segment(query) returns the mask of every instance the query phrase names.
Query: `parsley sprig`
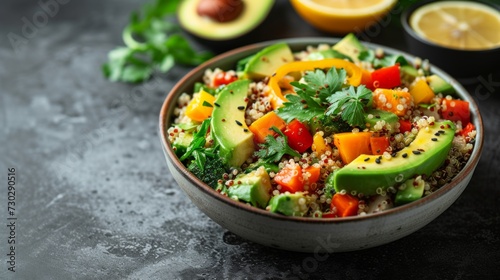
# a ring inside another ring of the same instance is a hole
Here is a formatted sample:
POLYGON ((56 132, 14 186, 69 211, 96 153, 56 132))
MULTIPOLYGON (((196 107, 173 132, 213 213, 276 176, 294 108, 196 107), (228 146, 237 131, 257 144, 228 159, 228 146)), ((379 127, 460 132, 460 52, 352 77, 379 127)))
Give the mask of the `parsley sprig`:
MULTIPOLYGON (((346 70, 333 67, 325 73, 323 70, 308 71, 304 76, 305 83, 292 82, 296 94, 290 94, 286 95, 287 101, 278 110, 278 115, 286 121, 289 122, 294 119, 304 122, 309 122, 314 119, 324 122, 339 121, 339 118, 351 126, 364 126, 364 108, 370 105, 372 101, 372 92, 363 85, 356 87, 351 86, 347 88, 345 82, 347 75, 346 70)), ((340 122, 337 126, 343 126, 340 122)))
POLYGON ((356 88, 352 86, 337 93, 327 98, 327 99, 331 104, 327 110, 325 115, 336 115, 341 114, 341 118, 345 121, 352 126, 363 126, 365 122, 364 115, 364 107, 368 106, 372 101, 372 91, 368 89, 363 85, 356 88))
POLYGON ((122 36, 123 40, 126 46, 117 48, 109 52, 108 57, 108 61, 102 66, 102 70, 105 77, 112 81, 118 81, 136 83, 142 82, 150 78, 155 72, 166 73, 177 63, 191 66, 198 65, 212 56, 212 54, 207 52, 198 52, 194 50, 186 39, 181 34, 179 25, 172 20, 180 0, 157 0, 152 4, 147 4, 143 6, 142 11, 131 13, 130 23, 123 29, 122 36))
POLYGON ((266 142, 259 144, 261 149, 255 152, 255 155, 260 158, 267 162, 276 162, 280 161, 282 157, 286 154, 294 157, 298 157, 302 156, 288 145, 288 139, 286 135, 284 135, 282 131, 277 128, 278 127, 272 126, 274 127, 269 128, 278 134, 276 138, 271 135, 266 136, 266 142))

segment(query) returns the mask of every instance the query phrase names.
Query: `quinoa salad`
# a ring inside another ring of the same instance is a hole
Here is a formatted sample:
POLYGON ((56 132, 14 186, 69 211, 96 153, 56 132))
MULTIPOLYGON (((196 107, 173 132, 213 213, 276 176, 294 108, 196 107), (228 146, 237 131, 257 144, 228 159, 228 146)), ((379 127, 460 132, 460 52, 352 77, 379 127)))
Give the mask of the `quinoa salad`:
POLYGON ((177 101, 172 123, 168 130, 168 140, 178 158, 190 172, 221 195, 281 215, 317 218, 338 218, 376 213, 416 201, 431 194, 453 179, 466 164, 474 147, 476 131, 471 119, 469 103, 459 98, 451 84, 433 72, 427 60, 417 59, 410 61, 403 56, 365 47, 354 35, 350 34, 334 45, 322 44, 293 52, 286 43, 277 43, 241 60, 231 69, 207 69, 202 80, 195 84, 193 91, 181 94, 177 101))

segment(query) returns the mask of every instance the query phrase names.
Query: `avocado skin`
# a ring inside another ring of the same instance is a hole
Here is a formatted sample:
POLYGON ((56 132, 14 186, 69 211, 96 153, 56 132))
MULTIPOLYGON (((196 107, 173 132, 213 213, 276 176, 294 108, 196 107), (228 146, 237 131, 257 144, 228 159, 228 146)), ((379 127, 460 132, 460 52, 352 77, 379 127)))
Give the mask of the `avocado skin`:
POLYGON ((388 160, 381 157, 378 164, 376 160, 381 156, 365 155, 361 155, 349 164, 334 172, 334 187, 337 192, 344 190, 350 193, 355 192, 359 194, 361 193, 368 196, 377 194, 378 187, 383 191, 399 182, 403 182, 417 175, 430 175, 443 164, 448 154, 451 147, 455 132, 455 125, 450 121, 444 121, 442 122, 436 122, 427 132, 425 128, 420 130, 415 139, 409 146, 398 152, 396 156, 388 160), (424 150, 417 154, 412 153, 420 149, 424 150), (438 141, 432 141, 433 137, 438 141), (444 131, 444 133, 439 133, 439 131, 444 131), (406 153, 406 157, 402 156, 406 153))
POLYGON ((297 192, 292 194, 286 193, 280 194, 276 196, 273 196, 269 202, 270 208, 270 212, 276 213, 280 213, 287 216, 303 216, 307 213, 308 209, 307 202, 307 197, 301 192, 297 192), (299 204, 299 199, 304 198, 306 203, 303 206, 299 204))
POLYGON ((246 108, 247 103, 246 101, 250 80, 238 80, 229 84, 223 89, 219 93, 214 103, 215 105, 212 114, 210 127, 212 136, 216 143, 220 146, 219 151, 220 156, 229 167, 239 167, 253 154, 254 150, 253 134, 249 130, 245 122, 245 110, 239 110, 240 107, 246 108))
POLYGON ((256 207, 265 208, 271 198, 271 190, 272 192, 271 180, 267 172, 264 167, 260 167, 260 168, 250 173, 237 176, 234 180, 235 184, 227 189, 227 193, 228 197, 233 198, 247 202, 251 204, 256 207))

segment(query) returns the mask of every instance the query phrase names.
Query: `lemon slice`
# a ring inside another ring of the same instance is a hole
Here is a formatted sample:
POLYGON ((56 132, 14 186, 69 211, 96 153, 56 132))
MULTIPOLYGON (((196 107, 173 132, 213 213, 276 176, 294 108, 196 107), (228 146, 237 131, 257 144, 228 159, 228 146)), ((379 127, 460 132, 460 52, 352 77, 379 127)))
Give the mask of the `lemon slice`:
POLYGON ((356 32, 362 31, 375 23, 393 8, 398 0, 307 0, 290 0, 292 5, 298 13, 301 16, 307 21, 318 28, 327 31, 339 33, 356 32))
POLYGON ((437 2, 422 6, 414 11, 409 20, 410 25, 418 35, 431 42, 450 48, 466 50, 482 50, 500 47, 500 12, 489 6, 475 2, 453 1, 446 1, 442 2, 437 2))

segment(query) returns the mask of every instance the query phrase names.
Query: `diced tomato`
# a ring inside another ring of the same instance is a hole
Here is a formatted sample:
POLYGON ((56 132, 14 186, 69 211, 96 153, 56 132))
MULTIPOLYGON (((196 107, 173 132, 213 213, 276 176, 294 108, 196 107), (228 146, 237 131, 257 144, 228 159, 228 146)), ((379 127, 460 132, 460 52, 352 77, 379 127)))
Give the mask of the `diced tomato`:
POLYGON ((301 166, 297 164, 291 167, 287 166, 280 170, 274 177, 274 181, 281 186, 281 192, 289 191, 290 193, 294 193, 298 191, 304 191, 304 183, 302 170, 301 166))
POLYGON ((315 183, 319 180, 321 172, 321 168, 313 166, 310 166, 306 168, 302 171, 309 173, 310 175, 308 179, 308 181, 310 184, 315 183))
POLYGON ((387 149, 390 145, 388 137, 384 136, 377 136, 379 137, 372 136, 370 139, 370 144, 373 156, 374 155, 382 155, 387 149))
POLYGON ((368 70, 362 68, 362 73, 361 84, 366 85, 367 88, 373 91, 374 90, 372 81, 371 72, 368 70))
POLYGON ((223 72, 219 72, 214 75, 211 85, 212 87, 216 88, 222 85, 226 85, 237 80, 239 78, 235 75, 233 75, 227 72, 221 71, 223 72))
POLYGON ((304 124, 297 120, 294 120, 288 124, 283 132, 288 138, 288 143, 290 147, 300 153, 304 153, 307 149, 311 147, 313 142, 313 138, 307 127, 304 124))
POLYGON ((353 216, 357 214, 358 212, 359 201, 358 198, 348 194, 343 194, 337 193, 332 197, 331 206, 332 212, 335 212, 338 217, 342 217, 353 216), (335 207, 336 211, 332 211, 335 207))
POLYGON ((400 119, 399 121, 400 127, 399 129, 401 133, 403 133, 411 131, 412 127, 412 125, 410 121, 408 120, 402 120, 400 119))
POLYGON ((461 121, 464 128, 470 121, 470 113, 469 102, 461 100, 455 99, 450 100, 445 98, 443 100, 443 108, 441 114, 444 119, 455 121, 461 121))
POLYGON ((459 132, 459 136, 460 135, 467 138, 468 136, 469 138, 469 133, 473 131, 475 128, 475 126, 470 122, 459 132))
POLYGON ((370 88, 380 88, 391 89, 401 85, 401 80, 399 63, 395 65, 381 68, 376 70, 371 73, 372 87, 370 88))

